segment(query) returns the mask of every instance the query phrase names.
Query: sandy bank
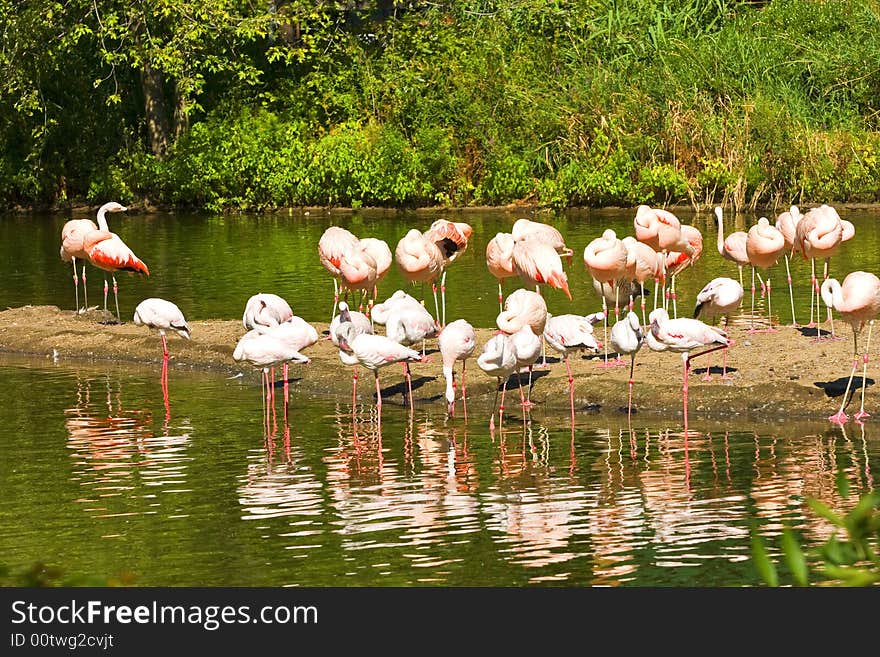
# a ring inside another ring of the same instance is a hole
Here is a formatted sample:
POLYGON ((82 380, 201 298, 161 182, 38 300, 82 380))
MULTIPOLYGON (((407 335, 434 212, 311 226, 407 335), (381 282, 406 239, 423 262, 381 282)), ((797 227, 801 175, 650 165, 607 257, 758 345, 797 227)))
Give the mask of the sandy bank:
MULTIPOLYGON (((734 415, 823 419, 836 410, 851 366, 852 339, 850 326, 837 321, 839 340, 816 342, 812 330, 784 327, 773 333, 748 333, 745 326, 733 325, 728 332, 736 343, 727 360, 733 381, 720 382, 720 351, 712 356, 713 381, 704 383, 705 357, 694 361, 695 372, 690 381, 690 417, 729 417, 734 415)), ((0 311, 0 351, 51 357, 55 353, 59 362, 70 360, 104 360, 137 363, 158 372, 162 358, 161 343, 156 333, 128 322, 122 325, 102 324, 103 314, 97 311, 81 315, 52 306, 27 306, 0 311)), ((211 320, 192 322, 193 339, 187 342, 174 336, 169 338, 171 377, 177 368, 203 369, 229 375, 242 371, 232 359, 233 348, 244 330, 239 320, 211 320)), ((681 412, 681 358, 677 354, 652 352, 645 347, 636 358, 634 404, 642 413, 661 413, 676 417, 681 412)), ((579 412, 619 414, 626 405, 628 367, 598 368, 600 356, 572 358, 575 386, 575 402, 579 412)), ((339 362, 336 349, 324 339, 307 351, 313 363, 296 369, 297 381, 292 391, 317 396, 350 395, 351 371, 339 362)), ((564 367, 551 350, 548 369, 536 372, 532 400, 544 411, 568 408, 567 376, 564 367)), ((430 363, 413 365, 415 403, 443 405, 444 384, 436 341, 428 341, 430 363)), ((496 382, 482 373, 473 358, 468 364, 469 408, 490 407, 496 382)), ((383 394, 392 402, 401 402, 403 374, 397 365, 382 371, 383 394)), ((866 410, 879 413, 875 366, 869 365, 866 410)), ((362 377, 359 395, 366 400, 372 399, 372 380, 362 377)), ((478 349, 493 334, 493 329, 478 329, 478 349)), ((258 374, 248 370, 245 375, 258 385, 258 374)), ((848 411, 856 411, 859 397, 849 404, 848 411)), ((327 324, 314 323, 319 332, 327 331, 327 324)), ((514 377, 510 383, 516 397, 514 377)))

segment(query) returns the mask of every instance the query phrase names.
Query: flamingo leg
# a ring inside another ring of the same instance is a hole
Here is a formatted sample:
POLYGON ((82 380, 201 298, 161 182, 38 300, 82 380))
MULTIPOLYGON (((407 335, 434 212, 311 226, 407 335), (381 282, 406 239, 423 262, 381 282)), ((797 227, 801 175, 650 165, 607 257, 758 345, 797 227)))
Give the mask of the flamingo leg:
POLYGON ((815 326, 814 317, 814 301, 815 293, 814 295, 816 281, 815 278, 815 260, 811 258, 811 273, 810 286, 811 290, 810 309, 810 320, 807 326, 811 327, 815 326))
POLYGON ((690 364, 689 354, 685 351, 682 355, 683 359, 683 409, 684 431, 685 441, 687 441, 688 433, 688 379, 690 364))
MULTIPOLYGON (((658 293, 660 286, 660 282, 658 277, 655 277, 654 282, 655 286, 654 293, 654 309, 658 308, 657 307, 658 299, 658 293)), ((645 323, 644 321, 643 324, 645 323)))
POLYGON ((671 295, 673 310, 673 317, 677 319, 677 300, 675 287, 676 275, 674 274, 671 278, 671 295))
POLYGON ((78 293, 79 289, 78 284, 78 277, 77 272, 76 261, 75 257, 72 258, 73 268, 73 279, 75 287, 76 303, 76 311, 79 312, 79 308, 78 293))
POLYGON ((742 271, 743 267, 742 265, 738 265, 739 273, 740 286, 743 287, 743 275, 742 271))
POLYGON ((517 371, 517 380, 519 388, 521 399, 521 405, 524 409, 527 406, 522 386, 521 379, 521 374, 517 371))
POLYGON ((631 356, 631 365, 630 374, 628 382, 628 418, 631 418, 632 405, 632 401, 634 378, 634 370, 635 352, 631 356))
POLYGON ((109 288, 107 278, 105 273, 104 280, 104 285, 103 289, 104 297, 104 310, 106 313, 107 309, 107 299, 109 288))
POLYGON ((357 386, 358 378, 358 372, 357 365, 354 365, 354 371, 352 381, 352 407, 354 411, 356 403, 357 386))
POLYGON ((767 296, 768 320, 768 332, 774 332, 776 329, 773 328, 772 312, 771 297, 772 293, 772 288, 771 279, 768 270, 768 274, 766 282, 767 296))
POLYGON ((866 376, 869 357, 869 352, 871 336, 874 323, 873 318, 869 323, 869 327, 866 347, 863 358, 863 372, 862 379, 861 402, 861 406, 859 412, 854 415, 854 420, 860 420, 866 417, 870 417, 870 414, 866 413, 864 409, 866 382, 866 376))
POLYGON ((723 365, 721 379, 724 380, 732 380, 732 377, 726 373, 726 365, 728 353, 728 348, 723 349, 723 365))
MULTIPOLYGON (((492 413, 490 417, 490 421, 489 425, 490 431, 494 432, 495 424, 494 420, 496 407, 497 407, 498 397, 498 386, 496 386, 496 391, 495 398, 493 402, 492 413)), ((498 384, 502 383, 501 382, 501 377, 498 378, 498 384)))
POLYGON ((442 315, 441 328, 445 326, 445 319, 446 315, 445 304, 445 295, 446 287, 445 283, 447 272, 444 270, 441 276, 441 299, 442 315))
POLYGON ((858 332, 854 327, 853 332, 854 343, 853 364, 851 372, 839 411, 828 418, 832 422, 839 424, 843 424, 848 420, 848 416, 843 412, 848 400, 849 393, 853 378, 859 364, 857 338, 858 340, 858 332))
POLYGON ((168 385, 168 359, 167 352, 163 359, 163 366, 160 380, 163 394, 163 399, 166 415, 166 421, 170 419, 170 407, 168 385))
POLYGON ((507 379, 505 378, 503 381, 502 386, 501 403, 499 407, 499 428, 500 430, 503 423, 504 401, 506 390, 507 379))
POLYGON ((161 339, 162 337, 163 349, 163 355, 165 360, 167 360, 169 355, 168 349, 167 346, 167 340, 164 331, 160 331, 161 339))
POLYGON ((84 301, 85 305, 83 309, 88 310, 87 289, 87 285, 86 268, 84 263, 82 269, 82 279, 84 295, 84 301))
POLYGON ((114 274, 112 277, 113 283, 113 287, 114 297, 116 308, 117 313, 116 314, 118 322, 121 324, 122 322, 118 301, 118 285, 114 274))
POLYGON ((701 380, 705 382, 709 382, 712 380, 711 373, 711 356, 707 354, 706 371, 704 375, 701 380))
MULTIPOLYGON (((827 316, 829 323, 830 321, 831 338, 836 338, 835 334, 832 309, 830 306, 827 309, 827 316)), ((828 278, 829 272, 830 258, 826 258, 824 263, 823 284, 828 278)))
POLYGON ((466 360, 462 360, 462 377, 461 375, 462 382, 462 399, 463 403, 464 415, 465 423, 467 420, 466 389, 465 377, 466 367, 466 360))
POLYGON ((503 292, 501 280, 499 278, 498 285, 498 296, 499 308, 499 312, 503 312, 503 292))
POLYGON ((336 315, 336 312, 339 299, 339 290, 337 278, 333 277, 334 291, 334 299, 331 317, 331 324, 336 315))
POLYGON ((378 419, 377 421, 380 428, 381 424, 381 418, 382 400, 379 379, 378 369, 374 371, 375 378, 375 382, 377 398, 376 406, 378 419))
POLYGON ((607 302, 603 293, 603 317, 604 339, 604 367, 609 367, 608 358, 608 332, 607 319, 608 315, 607 308, 607 302))
POLYGON ((797 327, 798 325, 796 319, 793 297, 792 279, 791 276, 789 263, 789 259, 787 254, 785 254, 784 257, 786 269, 788 285, 790 294, 790 302, 792 318, 792 326, 797 327))
POLYGON ((756 272, 754 266, 752 266, 751 300, 750 325, 749 332, 755 332, 754 319, 755 297, 756 288, 755 281, 756 272))
POLYGON ((436 282, 432 281, 432 292, 434 300, 435 308, 435 316, 438 323, 440 322, 440 312, 437 294, 437 287, 436 282))
POLYGON ((408 362, 404 361, 403 363, 405 375, 407 386, 409 405, 411 411, 414 410, 412 388, 411 379, 411 375, 409 367, 408 362))
POLYGON ((284 414, 285 420, 287 417, 287 411, 289 400, 289 367, 287 361, 283 365, 283 398, 284 414))
POLYGON ((646 319, 646 315, 645 311, 646 307, 645 296, 644 283, 640 282, 641 296, 641 302, 642 324, 643 326, 647 324, 646 319))

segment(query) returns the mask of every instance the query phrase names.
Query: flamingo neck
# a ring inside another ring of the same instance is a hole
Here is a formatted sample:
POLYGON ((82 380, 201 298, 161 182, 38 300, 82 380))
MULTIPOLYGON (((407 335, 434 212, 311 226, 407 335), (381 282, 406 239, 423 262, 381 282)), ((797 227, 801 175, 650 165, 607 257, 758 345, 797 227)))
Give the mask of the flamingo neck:
POLYGON ((106 210, 103 206, 98 210, 97 217, 97 222, 100 229, 104 231, 109 231, 109 227, 106 218, 106 210))
POLYGON ((724 255, 723 217, 721 212, 717 212, 716 215, 718 222, 717 247, 719 254, 724 255))
POLYGON ((453 383, 454 381, 454 374, 452 366, 443 365, 443 372, 446 382, 446 386, 445 397, 448 402, 452 403, 455 399, 455 392, 453 383))

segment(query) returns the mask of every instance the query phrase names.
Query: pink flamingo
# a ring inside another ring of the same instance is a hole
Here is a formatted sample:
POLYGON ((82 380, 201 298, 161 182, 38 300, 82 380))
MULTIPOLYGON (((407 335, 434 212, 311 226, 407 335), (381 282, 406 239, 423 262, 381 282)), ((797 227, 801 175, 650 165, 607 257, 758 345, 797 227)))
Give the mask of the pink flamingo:
POLYGON ((731 345, 732 343, 724 332, 709 326, 703 322, 695 319, 685 318, 670 319, 666 310, 658 307, 649 315, 650 329, 646 335, 648 347, 654 351, 670 351, 682 354, 683 364, 683 406, 685 439, 688 435, 688 379, 691 359, 731 345), (710 348, 693 356, 689 355, 692 350, 705 346, 710 348))
POLYGON ((503 311, 503 298, 502 281, 507 278, 518 276, 513 259, 513 251, 515 243, 512 233, 498 232, 488 243, 486 249, 486 262, 488 270, 498 280, 498 290, 499 312, 503 311))
MULTIPOLYGON (((408 347, 419 342, 424 343, 426 339, 436 337, 441 330, 436 321, 422 305, 414 306, 407 305, 398 307, 389 314, 385 324, 387 337, 404 346, 408 347)), ((408 361, 402 361, 407 386, 410 409, 413 410, 413 404, 411 378, 408 361)))
POLYGON ((166 331, 173 331, 188 341, 191 337, 191 331, 182 312, 177 305, 172 302, 159 298, 148 298, 139 303, 135 310, 133 318, 134 324, 138 326, 143 325, 158 331, 162 339, 163 349, 163 364, 161 378, 161 384, 166 407, 166 414, 168 411, 168 366, 169 354, 167 346, 166 331))
POLYGON ((288 302, 278 295, 269 293, 259 293, 250 297, 246 303, 242 319, 243 327, 248 330, 255 329, 259 326, 267 327, 276 326, 294 316, 291 308, 288 302))
MULTIPOLYGON (((666 256, 670 251, 681 252, 688 255, 692 255, 692 248, 682 234, 680 220, 671 212, 657 208, 652 208, 646 205, 640 205, 637 209, 634 224, 636 239, 645 243, 662 255, 660 263, 661 267, 660 281, 662 288, 662 295, 665 300, 666 272, 666 256)), ((655 308, 657 304, 656 298, 657 289, 655 289, 655 308)))
MULTIPOLYGON (((617 238, 615 232, 610 229, 606 229, 601 236, 593 240, 585 247, 583 258, 586 267, 594 280, 602 284, 609 283, 615 290, 615 319, 619 318, 619 297, 618 282, 626 277, 627 271, 628 251, 622 241, 617 238)), ((604 340, 607 345, 608 337, 607 303, 603 294, 602 296, 604 319, 604 340)), ((618 359, 609 363, 607 346, 606 346, 604 356, 604 367, 621 364, 624 362, 618 359)))
MULTIPOLYGON (((264 334, 269 334, 280 340, 293 349, 300 352, 318 342, 319 338, 318 332, 314 327, 299 316, 292 315, 279 324, 267 326, 256 324, 255 331, 264 334)), ((288 362, 284 362, 282 371, 284 391, 285 417, 289 392, 288 362)), ((271 370, 270 375, 274 385, 274 370, 271 370)))
POLYGON ((550 244, 536 237, 527 237, 515 241, 512 253, 515 270, 525 285, 530 288, 534 287, 539 291, 539 285, 546 284, 553 288, 562 290, 570 300, 571 298, 567 277, 563 269, 561 257, 550 244))
POLYGON ((321 264, 333 278, 334 284, 334 299, 331 320, 335 317, 337 305, 339 300, 339 281, 342 275, 340 264, 344 255, 356 247, 359 241, 355 235, 346 229, 336 226, 330 226, 323 232, 318 244, 318 253, 321 264))
POLYGON ((792 205, 789 210, 781 213, 777 218, 775 223, 776 227, 783 235, 785 242, 785 252, 783 253, 786 269, 787 279, 790 295, 790 303, 792 319, 792 326, 797 328, 797 324, 793 297, 792 278, 790 273, 789 256, 795 240, 797 223, 801 220, 801 216, 798 206, 792 205))
POLYGON ((496 318, 496 326, 504 333, 510 335, 520 330, 524 325, 528 325, 536 335, 542 335, 548 316, 546 303, 540 295, 532 291, 518 288, 505 299, 505 308, 496 318))
POLYGON ((561 257, 565 257, 571 265, 573 253, 572 249, 568 248, 561 233, 556 228, 551 225, 523 218, 516 221, 512 228, 512 234, 515 241, 520 241, 529 238, 534 238, 551 246, 561 257))
MULTIPOLYGON (((118 301, 118 286, 115 276, 116 271, 127 271, 131 273, 137 273, 149 276, 149 271, 146 264, 138 258, 119 236, 109 230, 105 214, 99 211, 97 218, 99 229, 86 234, 83 239, 83 249, 88 257, 90 263, 106 272, 111 272, 113 283, 113 289, 117 312, 117 319, 121 322, 118 301)), ((104 286, 104 310, 107 310, 106 306, 108 290, 108 285, 105 273, 104 286)), ((124 206, 119 206, 115 211, 125 210, 124 206)))
POLYGON ((529 325, 524 325, 520 330, 510 336, 513 344, 516 361, 517 375, 520 391, 521 403, 524 408, 529 408, 534 405, 530 400, 532 381, 532 371, 534 364, 541 352, 542 343, 541 334, 535 334, 529 325), (523 395, 520 373, 523 368, 527 368, 529 373, 529 387, 528 400, 523 395))
POLYGON ((631 358, 631 365, 628 383, 628 418, 631 418, 634 371, 634 363, 636 355, 640 349, 644 340, 645 335, 637 315, 630 310, 626 316, 618 321, 612 326, 611 335, 611 344, 618 354, 628 354, 631 358))
MULTIPOLYGON (((809 326, 813 326, 812 312, 814 296, 816 307, 816 323, 818 326, 820 287, 815 271, 815 258, 825 258, 823 280, 827 280, 830 258, 837 253, 843 241, 843 233, 844 227, 836 210, 828 205, 822 205, 807 212, 797 225, 795 239, 792 248, 792 252, 798 252, 806 259, 811 259, 811 320, 809 326)), ((828 317, 831 322, 831 335, 834 336, 833 319, 829 308, 828 317)), ((816 339, 821 339, 821 329, 819 327, 816 339)))
POLYGON ((563 357, 566 366, 568 377, 571 417, 573 423, 574 415, 574 403, 573 378, 571 370, 569 355, 586 349, 596 351, 600 348, 594 336, 593 325, 588 317, 572 314, 557 315, 548 315, 543 335, 548 344, 563 357))
POLYGON ((473 326, 464 319, 459 319, 452 322, 443 328, 438 337, 438 342, 443 364, 443 372, 446 383, 445 395, 447 402, 447 412, 450 417, 454 417, 456 389, 454 367, 456 361, 462 360, 461 386, 465 421, 467 417, 466 392, 465 376, 467 359, 473 354, 476 346, 476 336, 473 326))
POLYGON ((728 234, 727 238, 724 237, 723 218, 723 212, 721 206, 716 206, 714 210, 718 225, 717 249, 719 253, 723 258, 736 264, 739 270, 739 276, 741 286, 742 284, 742 268, 746 265, 750 264, 746 249, 746 244, 748 236, 745 231, 738 231, 728 234))
POLYGON ((379 427, 381 427, 381 413, 382 403, 379 373, 381 368, 397 362, 424 362, 423 358, 417 351, 404 346, 385 336, 376 335, 365 333, 358 333, 354 324, 350 322, 344 322, 337 328, 337 335, 339 339, 341 348, 353 356, 361 366, 373 371, 375 378, 377 400, 376 405, 379 427))
POLYGON ((854 341, 853 366, 838 414, 828 417, 833 422, 843 424, 848 418, 844 411, 855 371, 858 365, 858 336, 867 321, 869 327, 865 350, 863 356, 863 368, 861 402, 861 409, 853 416, 857 421, 870 415, 864 411, 866 380, 871 334, 875 319, 880 311, 880 279, 874 274, 862 271, 858 271, 847 274, 842 285, 833 277, 824 281, 820 290, 822 298, 828 308, 833 308, 840 312, 843 319, 852 326, 854 341))
POLYGON ((701 256, 703 248, 703 238, 701 232, 696 227, 689 225, 681 225, 682 236, 693 249, 691 253, 673 251, 668 253, 666 259, 666 273, 671 279, 670 290, 666 293, 671 298, 673 309, 673 316, 677 318, 677 307, 675 285, 676 275, 694 264, 701 256))
MULTIPOLYGON (((785 239, 783 233, 769 222, 766 217, 761 217, 758 222, 749 229, 747 236, 746 250, 752 268, 751 307, 751 326, 750 331, 755 331, 754 322, 755 277, 757 267, 766 271, 778 262, 785 249, 785 239)), ((759 273, 757 275, 761 284, 762 292, 766 291, 767 297, 768 325, 768 331, 773 331, 771 296, 771 280, 768 271, 766 285, 759 273)))
POLYGON ((440 249, 444 260, 440 286, 441 294, 442 320, 438 315, 438 321, 441 326, 445 326, 445 319, 446 313, 445 309, 446 281, 447 268, 466 250, 472 233, 472 228, 469 224, 462 222, 453 222, 443 219, 437 219, 424 234, 425 238, 435 244, 440 249))
MULTIPOLYGON (((648 245, 630 236, 626 236, 621 240, 627 250, 626 278, 632 282, 640 284, 642 323, 646 324, 645 309, 646 304, 644 284, 649 280, 659 281, 661 267, 658 253, 648 245)), ((633 309, 633 296, 630 295, 629 311, 633 309)))
POLYGON ((411 283, 431 283, 434 297, 436 317, 440 322, 440 311, 436 293, 436 280, 442 274, 445 264, 444 254, 434 242, 428 239, 419 231, 412 228, 398 243, 395 250, 395 261, 400 272, 405 279, 411 283))
POLYGON ((365 247, 359 241, 354 247, 343 255, 339 262, 340 275, 339 284, 341 289, 346 291, 346 299, 348 291, 361 293, 360 306, 364 306, 365 302, 376 286, 378 271, 376 262, 365 247))
MULTIPOLYGON (((99 230, 99 226, 90 219, 74 219, 65 223, 62 229, 62 242, 60 252, 61 259, 65 262, 73 262, 73 278, 75 289, 77 312, 80 310, 78 300, 78 278, 76 264, 77 257, 83 262, 82 277, 85 304, 84 310, 88 309, 85 263, 89 258, 84 245, 85 236, 90 232, 99 230)), ((116 212, 127 211, 126 207, 116 202, 110 202, 101 206, 97 212, 98 217, 104 218, 104 224, 106 225, 105 213, 110 212, 116 212)))
POLYGON ((373 321, 363 313, 350 310, 347 302, 341 301, 339 305, 339 312, 334 318, 329 327, 329 336, 332 342, 339 350, 339 359, 346 365, 353 366, 352 389, 352 406, 353 410, 356 403, 356 395, 358 376, 358 361, 356 357, 342 348, 341 339, 338 332, 339 327, 344 323, 350 323, 354 325, 356 333, 362 333, 373 334, 373 321))
MULTIPOLYGON (((514 345, 510 336, 504 333, 499 333, 486 342, 480 355, 477 360, 478 367, 488 375, 497 377, 498 384, 502 386, 501 403, 499 407, 499 428, 503 422, 504 400, 506 389, 507 380, 517 369, 517 362, 514 345)), ((490 431, 494 431, 495 425, 494 419, 496 406, 498 401, 498 390, 496 386, 496 393, 490 423, 490 431)))
MULTIPOLYGON (((698 294, 694 314, 695 319, 705 318, 711 320, 723 316, 725 320, 725 328, 730 324, 730 315, 740 307, 744 293, 743 286, 733 279, 725 277, 718 277, 710 281, 698 294)), ((703 378, 704 381, 711 381, 711 374, 710 355, 707 355, 707 361, 706 372, 703 378)), ((726 374, 727 348, 725 348, 721 380, 727 380, 731 378, 726 374)))

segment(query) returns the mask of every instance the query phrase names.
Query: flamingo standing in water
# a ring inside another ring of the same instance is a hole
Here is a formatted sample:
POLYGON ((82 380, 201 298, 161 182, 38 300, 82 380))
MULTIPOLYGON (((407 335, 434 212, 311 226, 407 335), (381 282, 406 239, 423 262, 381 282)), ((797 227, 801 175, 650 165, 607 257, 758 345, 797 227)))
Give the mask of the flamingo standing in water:
MULTIPOLYGON (((299 353, 318 342, 319 338, 317 330, 310 324, 298 316, 292 315, 276 325, 270 325, 266 326, 257 324, 255 328, 256 333, 268 334, 280 340, 299 353)), ((284 392, 284 398, 285 418, 287 413, 287 403, 289 396, 288 362, 284 362, 282 372, 284 392)), ((274 368, 271 369, 270 376, 274 386, 274 368)))
MULTIPOLYGON (((646 205, 639 205, 634 220, 634 227, 636 239, 648 245, 661 255, 660 262, 661 267, 660 282, 662 289, 662 298, 665 299, 666 275, 666 259, 669 252, 677 252, 692 256, 693 248, 682 234, 680 220, 671 212, 657 208, 652 208, 646 205)), ((657 291, 655 287, 655 309, 657 306, 657 291)))
POLYGON ((168 366, 169 354, 167 346, 166 331, 173 331, 188 341, 191 337, 191 331, 182 312, 177 305, 172 302, 159 298, 148 298, 139 303, 134 312, 133 321, 135 325, 139 326, 143 325, 158 331, 162 339, 163 349, 163 364, 161 378, 161 383, 166 409, 166 414, 170 414, 169 408, 168 385, 168 366))
POLYGON ((870 415, 864 411, 867 366, 871 335, 875 319, 880 311, 880 279, 874 274, 862 271, 855 271, 846 276, 842 285, 834 277, 824 281, 820 290, 822 298, 829 310, 833 307, 852 328, 854 341, 853 366, 838 414, 828 417, 833 422, 842 424, 849 420, 844 411, 855 371, 858 365, 858 336, 867 321, 869 327, 865 350, 863 356, 863 368, 861 402, 861 409, 853 416, 857 421, 870 415))
POLYGON ((742 268, 746 265, 750 265, 746 249, 746 244, 748 236, 745 231, 736 231, 728 234, 726 238, 724 237, 723 218, 723 212, 721 206, 716 206, 714 210, 718 225, 717 250, 722 257, 736 264, 739 270, 739 274, 740 284, 743 284, 742 268))
POLYGON ((555 316, 548 314, 543 335, 548 344, 563 357, 567 369, 572 423, 574 418, 574 405, 573 378, 571 370, 569 357, 571 353, 575 353, 586 349, 596 351, 600 348, 594 336, 593 325, 591 318, 573 314, 567 314, 555 316))
MULTIPOLYGON (((603 232, 602 236, 593 240, 585 247, 583 258, 586 267, 594 280, 602 284, 610 284, 615 290, 615 318, 619 318, 619 297, 618 282, 626 277, 627 269, 628 251, 622 241, 617 238, 614 230, 608 229, 603 232)), ((603 294, 602 296, 604 319, 604 339, 607 346, 608 336, 607 303, 603 294)), ((622 364, 622 360, 608 361, 608 351, 606 345, 604 357, 604 367, 622 364)))
MULTIPOLYGON (((115 276, 116 271, 127 271, 131 273, 137 273, 149 276, 149 271, 147 265, 137 257, 118 235, 110 231, 107 223, 106 212, 111 211, 115 212, 128 210, 123 206, 116 204, 107 204, 98 211, 98 230, 87 233, 83 239, 83 248, 90 263, 106 272, 111 272, 113 283, 113 289, 117 312, 116 318, 121 324, 121 319, 118 301, 118 286, 115 276)), ((104 310, 107 310, 108 283, 105 273, 104 282, 104 310)))
MULTIPOLYGON (((419 304, 418 306, 402 305, 392 311, 385 322, 386 336, 399 344, 408 347, 419 342, 424 345, 425 339, 436 337, 440 329, 436 321, 427 310, 419 304)), ((410 410, 414 410, 412 393, 411 375, 408 360, 402 361, 407 387, 410 410)))
POLYGON ((465 376, 467 359, 473 354, 476 346, 476 340, 475 331, 472 325, 464 319, 459 319, 452 322, 443 328, 438 337, 438 344, 443 364, 443 372, 446 382, 445 396, 447 401, 447 412, 450 417, 454 417, 456 391, 454 367, 456 361, 461 360, 462 364, 461 382, 464 413, 465 421, 467 417, 466 392, 465 376))
MULTIPOLYGON (((757 268, 768 270, 777 263, 785 248, 785 239, 783 233, 769 222, 766 217, 761 217, 758 222, 750 228, 747 234, 746 250, 752 268, 751 307, 751 325, 750 332, 755 331, 754 321, 755 276, 757 268)), ((767 291, 768 331, 773 331, 771 296, 771 279, 768 271, 766 285, 760 274, 756 274, 761 284, 762 292, 767 291)))
MULTIPOLYGON (((822 205, 807 212, 797 225, 795 239, 792 248, 792 253, 797 252, 801 254, 803 258, 811 260, 811 323, 812 327, 812 296, 816 298, 816 325, 818 326, 819 301, 820 297, 820 285, 815 273, 815 258, 825 258, 823 280, 827 280, 830 258, 837 253, 843 241, 844 227, 836 210, 826 205, 822 205)), ((829 308, 828 318, 831 322, 831 335, 834 336, 833 319, 829 308)), ((817 339, 821 339, 821 328, 817 328, 817 339)))
POLYGON ((666 310, 658 307, 648 316, 651 324, 646 336, 648 347, 654 351, 670 351, 682 354, 683 364, 683 410, 685 439, 688 434, 688 380, 690 368, 690 359, 733 344, 723 331, 714 328, 699 320, 687 318, 670 319, 666 310), (689 355, 692 350, 705 346, 710 348, 693 356, 689 355))
POLYGON ((630 354, 631 362, 630 374, 628 382, 628 417, 631 417, 632 405, 632 397, 634 378, 634 364, 635 358, 643 343, 645 335, 637 315, 630 310, 626 316, 615 323, 611 330, 611 344, 618 354, 630 354))
POLYGON ((354 325, 356 333, 362 333, 373 334, 373 321, 363 313, 350 310, 347 302, 341 301, 339 305, 339 312, 334 318, 329 327, 329 336, 332 342, 339 350, 338 355, 344 365, 354 366, 352 382, 352 406, 353 410, 356 403, 356 395, 358 376, 358 360, 354 355, 342 348, 341 339, 337 329, 344 323, 350 323, 354 325))
POLYGON ((382 401, 379 374, 380 369, 396 362, 424 362, 423 358, 417 351, 404 346, 385 336, 364 333, 360 333, 352 322, 343 322, 338 327, 336 333, 340 342, 341 349, 352 355, 361 366, 374 372, 377 398, 376 404, 378 425, 381 429, 381 417, 382 401))
MULTIPOLYGON (((740 307, 744 293, 743 286, 733 279, 725 277, 719 277, 710 281, 697 295, 697 301, 694 311, 694 320, 703 318, 711 320, 724 316, 725 320, 725 329, 730 324, 730 314, 740 307)), ((726 373, 727 348, 725 348, 721 380, 727 380, 731 379, 726 373)), ((706 372, 702 380, 711 381, 711 370, 710 361, 711 355, 707 355, 707 361, 706 372)))
POLYGON ((486 262, 488 270, 498 280, 498 290, 499 312, 503 311, 503 298, 502 281, 507 278, 511 278, 518 275, 513 259, 513 251, 515 243, 512 233, 498 232, 488 243, 486 249, 486 262))
MULTIPOLYGON (((82 271, 82 277, 85 305, 83 311, 88 309, 85 262, 89 259, 84 244, 85 237, 88 233, 99 230, 99 226, 93 221, 89 219, 74 219, 65 223, 62 229, 62 242, 60 252, 61 259, 65 262, 72 262, 73 268, 73 278, 75 289, 77 313, 79 312, 78 291, 78 275, 76 261, 78 257, 83 262, 82 271)), ((105 217, 106 212, 120 212, 128 209, 117 202, 110 202, 101 206, 97 213, 99 217, 105 217)), ((103 219, 106 225, 106 218, 103 219)))
MULTIPOLYGON (((499 428, 503 422, 504 401, 507 380, 517 368, 517 362, 515 350, 511 337, 503 332, 494 336, 485 344, 481 353, 477 360, 479 368, 488 375, 497 377, 498 384, 502 386, 501 403, 499 407, 499 428)), ((496 393, 490 423, 490 431, 494 431, 495 425, 494 419, 496 406, 498 401, 498 390, 496 386, 496 393)))
POLYGON ((801 220, 801 216, 798 206, 792 205, 789 210, 781 213, 777 218, 775 224, 776 228, 782 233, 785 241, 785 250, 783 254, 786 269, 787 279, 790 295, 790 302, 792 321, 791 326, 796 327, 798 326, 796 319, 793 297, 792 279, 790 271, 789 258, 790 253, 795 240, 797 223, 801 220))
POLYGON ((336 226, 330 226, 322 234, 317 247, 319 258, 322 265, 334 279, 334 299, 331 320, 335 317, 339 296, 339 283, 342 273, 339 265, 344 255, 355 248, 359 241, 355 235, 346 229, 336 226))

